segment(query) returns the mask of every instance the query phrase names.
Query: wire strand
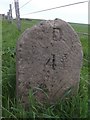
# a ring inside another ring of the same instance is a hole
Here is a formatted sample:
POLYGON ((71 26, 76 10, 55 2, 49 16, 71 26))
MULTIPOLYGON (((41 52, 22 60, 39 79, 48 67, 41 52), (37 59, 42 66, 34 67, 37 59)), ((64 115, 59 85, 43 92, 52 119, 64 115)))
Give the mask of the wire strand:
POLYGON ((27 2, 18 9, 21 9, 22 8, 32 1, 33 0, 30 0, 27 2))
POLYGON ((34 14, 47 11, 60 8, 64 7, 73 6, 71 5, 81 4, 89 1, 81 1, 83 2, 78 2, 70 4, 60 6, 52 8, 41 10, 29 13, 23 15, 34 14))

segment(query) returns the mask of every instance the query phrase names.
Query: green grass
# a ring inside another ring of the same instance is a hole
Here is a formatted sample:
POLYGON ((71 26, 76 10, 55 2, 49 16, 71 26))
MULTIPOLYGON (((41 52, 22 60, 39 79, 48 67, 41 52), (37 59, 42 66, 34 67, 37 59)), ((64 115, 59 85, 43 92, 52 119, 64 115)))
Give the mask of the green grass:
POLYGON ((2 20, 0 18, 0 116, 2 116, 1 110, 2 108, 1 109, 2 100, 1 96, 2 92, 2 20))
MULTIPOLYGON (((80 82, 79 91, 77 95, 73 97, 66 97, 66 98, 56 102, 58 103, 54 105, 43 105, 39 103, 36 102, 34 98, 31 91, 30 92, 29 96, 30 102, 29 110, 27 111, 25 111, 21 105, 16 102, 16 93, 15 89, 16 79, 16 67, 15 69, 16 63, 16 58, 15 60, 16 54, 15 48, 16 46, 16 42, 21 34, 25 29, 34 25, 40 21, 34 20, 30 21, 26 20, 22 20, 22 27, 21 31, 18 31, 15 22, 12 24, 11 24, 6 21, 3 21, 2 26, 3 26, 2 33, 3 38, 2 43, 2 87, 3 93, 2 91, 3 105, 2 109, 3 111, 3 117, 10 118, 17 118, 15 119, 22 118, 57 118, 77 118, 75 117, 83 118, 87 117, 88 109, 88 60, 87 62, 88 56, 88 37, 86 36, 80 36, 80 39, 83 47, 84 57, 83 62, 83 66, 81 72, 80 82)), ((76 31, 79 32, 87 32, 87 25, 79 24, 75 24, 71 23, 71 24, 76 31)), ((69 91, 66 95, 68 96, 69 91)))

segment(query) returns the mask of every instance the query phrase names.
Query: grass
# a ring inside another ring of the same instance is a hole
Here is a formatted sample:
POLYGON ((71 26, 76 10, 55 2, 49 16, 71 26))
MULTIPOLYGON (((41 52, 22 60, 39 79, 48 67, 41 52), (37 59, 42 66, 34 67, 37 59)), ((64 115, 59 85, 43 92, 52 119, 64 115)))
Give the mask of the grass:
MULTIPOLYGON (((3 117, 8 118, 16 118, 14 119, 23 118, 64 118, 83 118, 87 117, 88 111, 88 60, 88 37, 86 36, 81 35, 80 38, 83 47, 84 57, 83 62, 83 66, 81 70, 81 74, 80 81, 79 91, 77 95, 73 97, 71 97, 57 101, 57 104, 53 105, 43 105, 39 103, 36 102, 34 98, 31 91, 30 91, 29 95, 30 103, 29 110, 27 111, 26 112, 20 103, 19 105, 16 101, 16 93, 15 89, 16 79, 16 71, 15 66, 16 62, 15 59, 16 51, 15 53, 16 42, 21 34, 26 28, 30 27, 39 22, 39 20, 34 20, 30 21, 26 20, 22 20, 22 27, 21 31, 18 31, 16 27, 15 23, 11 24, 6 21, 3 21, 2 26, 2 37, 3 35, 2 42, 2 91, 3 89, 2 96, 3 104, 2 108, 3 112, 3 117)), ((75 24, 71 23, 71 24, 76 31, 79 32, 85 32, 86 34, 88 27, 87 29, 87 25, 79 24, 75 24)), ((68 96, 69 91, 66 95, 67 96, 68 96)))
POLYGON ((0 18, 0 116, 2 116, 1 110, 2 108, 1 109, 2 100, 1 96, 2 92, 2 71, 1 73, 2 69, 2 20, 0 18))

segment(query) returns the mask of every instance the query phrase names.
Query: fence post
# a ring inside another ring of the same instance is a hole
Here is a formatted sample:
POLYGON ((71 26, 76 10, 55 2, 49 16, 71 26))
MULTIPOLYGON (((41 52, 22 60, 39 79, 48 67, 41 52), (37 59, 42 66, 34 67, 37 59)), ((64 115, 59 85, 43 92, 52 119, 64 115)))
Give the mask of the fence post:
POLYGON ((9 11, 9 23, 11 18, 10 17, 10 8, 9 11))
POLYGON ((9 23, 10 21, 10 14, 8 10, 7 15, 7 19, 9 23))
POLYGON ((21 30, 21 26, 20 17, 19 4, 19 0, 14 0, 15 4, 15 8, 16 16, 17 26, 18 30, 21 30))
POLYGON ((10 22, 12 23, 13 22, 12 13, 12 5, 10 3, 10 22))

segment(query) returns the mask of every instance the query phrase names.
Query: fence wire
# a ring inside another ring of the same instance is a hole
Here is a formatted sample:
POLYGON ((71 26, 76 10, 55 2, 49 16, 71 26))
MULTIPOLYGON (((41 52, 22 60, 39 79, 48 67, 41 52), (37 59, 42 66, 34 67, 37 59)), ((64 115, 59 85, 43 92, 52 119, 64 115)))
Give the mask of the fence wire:
POLYGON ((84 1, 82 2, 78 2, 70 4, 60 6, 47 9, 37 11, 33 12, 31 12, 23 15, 33 14, 43 12, 55 9, 66 7, 75 5, 85 3, 89 1, 84 1))

